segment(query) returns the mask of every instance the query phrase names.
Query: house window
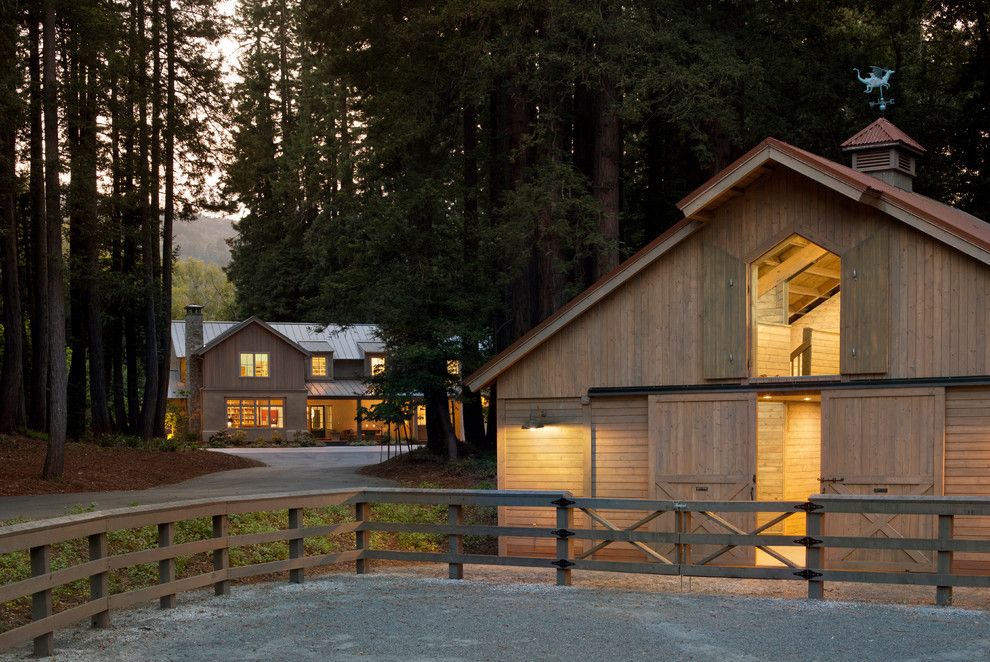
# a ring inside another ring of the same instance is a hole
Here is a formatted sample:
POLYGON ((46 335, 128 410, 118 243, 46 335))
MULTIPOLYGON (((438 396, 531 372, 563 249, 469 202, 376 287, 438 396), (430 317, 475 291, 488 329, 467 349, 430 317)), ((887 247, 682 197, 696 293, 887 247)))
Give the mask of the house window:
POLYGON ((416 420, 418 426, 426 426, 426 407, 423 405, 418 405, 416 409, 416 420))
POLYGON ((240 353, 240 377, 269 377, 269 355, 266 353, 240 353))
POLYGON ((461 372, 461 365, 460 361, 456 360, 447 360, 447 371, 450 376, 454 377, 458 377, 461 372))
POLYGON ((284 427, 284 399, 226 399, 227 426, 231 428, 275 428, 279 429, 284 427))
POLYGON ((313 356, 311 359, 311 374, 315 377, 327 377, 327 356, 313 356))
POLYGON ((385 369, 385 358, 381 356, 372 356, 370 359, 371 376, 375 376, 379 375, 383 373, 385 369))
POLYGON ((179 382, 186 383, 187 365, 187 358, 179 358, 179 382))

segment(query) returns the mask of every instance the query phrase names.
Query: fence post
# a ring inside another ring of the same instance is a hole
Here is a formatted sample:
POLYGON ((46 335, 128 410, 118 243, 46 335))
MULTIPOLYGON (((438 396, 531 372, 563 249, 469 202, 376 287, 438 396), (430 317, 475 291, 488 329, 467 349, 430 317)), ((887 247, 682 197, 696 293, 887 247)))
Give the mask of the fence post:
MULTIPOLYGON (((450 534, 448 538, 448 552, 452 558, 459 556, 463 553, 462 536, 459 534, 450 534)), ((452 526, 458 526, 462 524, 462 505, 448 505, 448 523, 452 526)), ((449 566, 449 579, 463 579, 463 563, 450 561, 449 566)))
MULTIPOLYGON (((939 514, 938 519, 938 538, 940 542, 946 542, 952 540, 954 533, 954 515, 939 514)), ((947 576, 952 574, 953 551, 940 549, 937 552, 937 560, 936 571, 939 576, 947 576)), ((952 604, 952 597, 953 587, 949 585, 938 585, 936 591, 936 603, 940 606, 948 606, 952 604)))
MULTIPOLYGON (((820 577, 823 566, 823 560, 824 548, 819 545, 807 546, 806 555, 806 570, 813 574, 808 575, 808 599, 824 599, 824 584, 820 577)), ((817 510, 809 510, 806 515, 806 537, 818 539, 822 532, 824 513, 817 510)))
MULTIPOLYGON (((88 535, 89 557, 90 561, 97 561, 105 559, 107 555, 107 536, 105 532, 88 535)), ((107 597, 107 571, 101 571, 90 576, 90 589, 91 601, 107 597)), ((108 628, 110 624, 110 618, 109 609, 95 614, 91 617, 91 623, 94 628, 108 628)))
MULTIPOLYGON (((35 577, 50 574, 51 570, 51 550, 49 544, 30 548, 31 575, 35 577)), ((31 613, 32 621, 38 621, 52 616, 52 589, 46 589, 32 594, 32 608, 31 613)), ((36 657, 47 657, 53 655, 53 631, 50 627, 48 631, 34 638, 33 643, 33 652, 36 657)))
POLYGON ((571 530, 573 522, 572 500, 562 497, 554 502, 557 506, 556 513, 557 538, 556 545, 556 585, 561 586, 570 586, 572 582, 570 566, 574 565, 571 560, 573 544, 571 538, 571 530))
MULTIPOLYGON (((229 534, 229 522, 228 515, 224 514, 220 514, 212 516, 212 537, 226 539, 229 534)), ((224 547, 213 550, 213 568, 215 572, 225 571, 229 569, 229 542, 225 542, 224 547)), ((214 587, 215 595, 219 596, 224 595, 229 595, 229 580, 222 579, 214 583, 214 587)))
MULTIPOLYGON (((304 546, 305 540, 301 537, 289 539, 289 559, 302 559, 305 554, 304 546)), ((303 527, 303 510, 300 508, 290 508, 288 512, 288 522, 289 528, 298 530, 303 527)), ((292 583, 303 583, 305 572, 303 568, 298 568, 289 570, 289 581, 292 583)), ((297 532, 297 536, 302 534, 297 532)))
MULTIPOLYGON (((369 520, 369 504, 364 502, 355 503, 355 519, 359 525, 369 520)), ((355 532, 355 547, 361 554, 369 548, 368 541, 369 531, 359 530, 355 532)), ((355 564, 356 574, 367 574, 369 567, 368 560, 363 558, 358 558, 355 564)))
MULTIPOLYGON (((175 581, 175 561, 174 557, 159 560, 159 584, 167 584, 175 581)), ((169 522, 167 523, 162 523, 158 525, 158 541, 159 547, 164 548, 174 545, 174 523, 169 522)), ((176 607, 176 595, 173 593, 160 596, 160 608, 165 609, 176 607)))
POLYGON ((690 545, 682 541, 679 534, 689 534, 691 530, 692 513, 689 511, 675 511, 675 531, 679 535, 678 542, 676 546, 676 553, 675 560, 678 565, 690 565, 690 545))

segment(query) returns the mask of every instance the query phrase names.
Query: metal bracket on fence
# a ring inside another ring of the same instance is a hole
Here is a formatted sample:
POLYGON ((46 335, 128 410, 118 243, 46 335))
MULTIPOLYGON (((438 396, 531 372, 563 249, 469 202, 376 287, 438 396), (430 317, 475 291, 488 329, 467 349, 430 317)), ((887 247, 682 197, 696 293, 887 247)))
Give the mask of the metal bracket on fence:
POLYGON ((794 543, 807 547, 812 547, 812 546, 821 544, 824 541, 811 537, 806 536, 801 538, 794 540, 794 543))
POLYGON ((559 507, 564 507, 572 505, 577 502, 568 499, 564 497, 561 497, 557 499, 550 502, 559 507))
POLYGON ((810 502, 795 505, 794 507, 797 509, 802 510, 806 512, 811 512, 825 508, 823 505, 817 504, 810 502))
POLYGON ((575 565, 576 564, 565 559, 559 559, 561 560, 554 561, 550 564, 562 569, 566 569, 575 565))
POLYGON ((822 576, 822 573, 813 571, 809 569, 804 569, 800 571, 793 573, 794 575, 802 578, 808 580, 822 576))
POLYGON ((555 536, 560 539, 565 539, 576 534, 574 532, 566 529, 555 529, 551 530, 551 534, 555 536))

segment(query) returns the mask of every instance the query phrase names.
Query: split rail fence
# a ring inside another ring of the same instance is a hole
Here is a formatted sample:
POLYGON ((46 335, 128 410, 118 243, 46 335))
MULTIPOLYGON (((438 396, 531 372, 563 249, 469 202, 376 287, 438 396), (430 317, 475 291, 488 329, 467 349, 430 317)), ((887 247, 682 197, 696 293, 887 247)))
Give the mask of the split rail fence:
POLYGON ((462 579, 464 564, 479 564, 544 568, 554 571, 558 585, 570 585, 572 572, 584 570, 690 576, 807 581, 808 598, 823 599, 825 582, 862 582, 935 586, 938 605, 951 604, 953 586, 990 587, 990 576, 953 572, 953 553, 990 553, 990 540, 959 539, 953 536, 955 516, 990 516, 990 497, 813 496, 808 502, 672 501, 576 497, 566 492, 540 492, 379 488, 294 493, 184 502, 81 514, 0 528, 0 554, 28 551, 32 577, 0 586, 0 604, 31 596, 31 622, 0 633, 0 651, 32 639, 36 655, 53 654, 53 632, 89 618, 94 627, 109 627, 111 611, 157 599, 163 609, 175 606, 177 593, 213 586, 217 596, 229 593, 231 581, 285 571, 292 582, 303 582, 306 569, 353 562, 357 573, 368 572, 370 560, 447 563, 451 579, 462 579), (886 550, 922 550, 936 555, 933 572, 829 570, 823 553, 830 548, 886 550), (829 536, 826 529, 829 516, 836 515, 928 516, 937 519, 934 538, 829 536), (546 508, 555 518, 554 528, 463 524, 464 506, 546 508), (464 552, 463 536, 499 536, 554 539, 553 557, 481 555, 464 552), (374 504, 414 504, 447 506, 448 524, 379 521, 373 517, 374 504), (372 548, 371 532, 434 534, 447 537, 447 551, 427 552, 372 548), (288 529, 231 536, 229 515, 288 510, 288 529), (155 585, 110 595, 107 573, 157 561, 159 580, 155 585), (157 525, 158 547, 116 555, 108 554, 107 533, 157 525), (233 548, 287 540, 289 558, 231 568, 229 552, 233 548), (78 539, 87 539, 90 561, 62 569, 52 570, 52 546, 78 539), (88 578, 91 599, 81 604, 53 613, 52 589, 88 578), (304 509, 352 505, 354 521, 315 527, 303 526, 304 509), (304 539, 353 533, 354 549, 327 554, 305 555, 304 539), (173 540, 177 522, 212 517, 212 537, 179 544, 173 540), (212 571, 176 579, 176 558, 201 553, 212 553, 212 571), (730 550, 755 547, 780 562, 780 567, 732 564, 730 550), (636 562, 590 558, 614 543, 626 543, 642 551, 647 560, 636 562), (772 534, 773 527, 801 512, 805 517, 804 536, 772 534), (770 520, 748 531, 732 523, 742 513, 774 514, 770 520), (630 525, 618 526, 609 519, 617 511, 627 511, 641 517, 630 525), (805 549, 803 565, 798 565, 779 550, 786 547, 805 549), (594 528, 575 528, 575 516, 581 512, 594 528), (579 553, 575 552, 574 540, 589 541, 579 553), (707 531, 692 524, 704 520, 707 531))

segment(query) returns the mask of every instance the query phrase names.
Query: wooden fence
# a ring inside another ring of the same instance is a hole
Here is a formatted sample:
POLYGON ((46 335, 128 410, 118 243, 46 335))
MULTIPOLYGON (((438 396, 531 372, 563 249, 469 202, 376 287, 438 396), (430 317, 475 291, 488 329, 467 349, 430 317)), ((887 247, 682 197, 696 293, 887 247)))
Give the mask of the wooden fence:
POLYGON ((809 598, 823 598, 825 581, 935 585, 937 604, 950 605, 953 586, 990 587, 990 576, 954 573, 952 562, 954 552, 990 553, 990 540, 957 539, 952 535, 955 516, 990 516, 990 498, 968 497, 925 498, 921 497, 814 496, 809 502, 670 501, 575 497, 566 492, 538 492, 380 488, 294 493, 184 502, 82 514, 0 528, 0 554, 29 551, 32 577, 0 586, 0 604, 30 595, 32 622, 0 633, 0 651, 32 639, 37 655, 51 655, 54 631, 90 618, 94 627, 108 627, 110 611, 157 599, 162 608, 175 607, 177 593, 213 586, 217 596, 229 593, 231 580, 287 571, 291 582, 303 582, 306 569, 353 561, 357 573, 367 573, 371 559, 447 563, 451 579, 462 578, 465 563, 553 569, 559 585, 569 585, 574 570, 585 570, 693 576, 807 581, 809 598), (829 514, 901 515, 937 517, 936 535, 932 538, 829 536, 826 527, 829 514), (858 571, 826 568, 823 551, 830 548, 886 550, 925 550, 936 554, 933 572, 858 571), (556 541, 554 558, 465 554, 461 539, 466 535, 550 538, 556 541), (555 518, 554 528, 463 524, 464 506, 548 508, 555 518), (446 505, 448 524, 390 522, 373 519, 373 504, 446 505), (420 533, 447 536, 447 551, 424 552, 371 548, 370 532, 420 533), (106 573, 157 561, 160 579, 156 585, 109 595, 106 573), (287 529, 238 535, 229 534, 229 515, 282 510, 289 512, 287 529), (123 554, 108 555, 107 533, 157 525, 158 547, 123 554), (288 558, 231 568, 230 549, 278 541, 288 541, 288 558), (89 562, 52 571, 52 545, 80 539, 88 540, 89 562), (316 527, 303 526, 303 509, 353 505, 354 521, 316 527), (90 600, 53 614, 52 590, 68 583, 89 579, 90 600), (304 539, 354 533, 354 549, 307 557, 304 539), (177 522, 212 517, 212 537, 176 545, 174 535, 177 522), (212 553, 212 571, 176 579, 176 558, 201 553, 212 553), (740 548, 758 549, 778 561, 779 568, 737 564, 729 553, 740 548), (629 544, 643 554, 643 561, 603 560, 601 551, 617 543, 629 544), (772 533, 778 524, 800 512, 806 517, 804 537, 772 533), (616 511, 630 511, 640 516, 632 525, 617 526, 608 519, 616 511), (747 531, 734 522, 755 520, 755 512, 771 519, 747 531), (805 549, 803 565, 780 552, 787 547, 805 549), (576 513, 592 523, 592 528, 574 528, 576 513), (576 554, 574 541, 587 541, 576 554))

